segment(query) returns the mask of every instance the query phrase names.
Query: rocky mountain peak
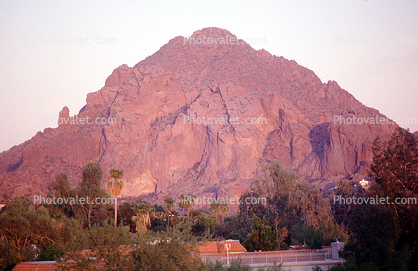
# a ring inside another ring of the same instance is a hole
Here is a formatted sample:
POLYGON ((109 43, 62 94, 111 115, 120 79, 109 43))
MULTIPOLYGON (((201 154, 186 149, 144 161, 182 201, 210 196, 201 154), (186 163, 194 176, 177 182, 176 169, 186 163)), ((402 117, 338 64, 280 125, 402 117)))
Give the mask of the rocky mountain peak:
MULTIPOLYGON (((294 61, 272 55, 264 50, 255 50, 247 44, 220 44, 220 37, 236 37, 224 29, 206 28, 195 32, 190 38, 178 37, 171 40, 158 51, 132 67, 125 65, 117 67, 106 80, 104 87, 87 95, 86 104, 75 118, 89 118, 93 124, 69 124, 40 132, 29 141, 0 154, 0 188, 11 196, 45 193, 47 185, 59 172, 67 172, 75 185, 80 179, 83 166, 89 161, 100 162, 105 171, 113 167, 125 169, 125 187, 121 195, 126 198, 147 195, 153 201, 161 201, 166 195, 175 197, 182 193, 193 193, 203 197, 238 197, 254 179, 263 178, 262 165, 277 160, 296 172, 299 177, 324 188, 341 178, 356 180, 364 177, 371 162, 371 145, 376 136, 387 138, 397 125, 389 124, 360 124, 336 122, 336 117, 346 120, 355 117, 370 119, 381 115, 377 110, 366 107, 333 81, 322 83, 313 71, 299 65, 294 61), (212 44, 203 44, 203 37, 212 39, 212 44), (202 39, 202 44, 195 44, 198 38, 202 39)), ((59 116, 64 118, 69 117, 68 108, 64 107, 59 116)))

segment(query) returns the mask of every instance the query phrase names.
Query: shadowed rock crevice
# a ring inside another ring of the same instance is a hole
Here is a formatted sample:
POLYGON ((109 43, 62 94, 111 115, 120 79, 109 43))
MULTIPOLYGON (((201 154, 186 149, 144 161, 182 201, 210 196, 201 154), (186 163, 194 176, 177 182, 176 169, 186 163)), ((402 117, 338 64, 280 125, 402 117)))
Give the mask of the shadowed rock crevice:
POLYGON ((330 143, 330 136, 328 131, 328 127, 331 123, 326 122, 328 123, 322 123, 313 127, 309 133, 309 137, 312 148, 312 152, 317 156, 321 163, 323 162, 324 158, 324 152, 327 147, 329 147, 330 143))
POLYGON ((8 166, 6 171, 7 173, 15 171, 22 165, 23 161, 23 154, 20 159, 17 163, 13 164, 12 164, 8 166))

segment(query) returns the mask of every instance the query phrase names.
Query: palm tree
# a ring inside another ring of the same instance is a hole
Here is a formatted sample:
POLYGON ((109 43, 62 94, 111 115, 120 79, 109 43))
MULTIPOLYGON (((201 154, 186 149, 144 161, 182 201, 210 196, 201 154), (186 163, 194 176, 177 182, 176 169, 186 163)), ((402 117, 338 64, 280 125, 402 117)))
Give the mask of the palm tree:
POLYGON ((184 209, 188 208, 187 207, 187 202, 186 204, 187 199, 187 195, 183 194, 181 194, 178 199, 181 200, 178 203, 179 209, 180 207, 183 211, 183 218, 184 216, 184 209))
POLYGON ((153 207, 153 206, 146 202, 135 202, 133 207, 134 211, 136 214, 136 216, 133 216, 132 219, 136 224, 136 229, 139 234, 146 231, 147 230, 147 226, 150 226, 151 222, 150 221, 150 212, 152 211, 153 207))
POLYGON ((124 175, 123 172, 125 171, 122 169, 117 169, 113 168, 109 170, 110 174, 109 177, 113 178, 112 179, 108 184, 108 188, 109 187, 112 194, 115 198, 115 229, 117 226, 117 197, 120 196, 122 188, 123 188, 124 184, 121 180, 124 175))
POLYGON ((175 201, 174 199, 170 197, 166 197, 164 200, 164 206, 167 211, 168 215, 167 222, 167 227, 169 227, 169 224, 171 211, 174 207, 175 201))
POLYGON ((224 223, 224 218, 225 214, 229 212, 229 204, 225 201, 223 200, 219 202, 219 211, 222 215, 222 223, 224 223))
POLYGON ((196 196, 192 194, 181 194, 179 198, 179 206, 183 211, 183 217, 184 215, 184 209, 188 209, 188 219, 189 217, 189 212, 191 208, 195 206, 195 200, 196 196))
POLYGON ((217 201, 213 201, 210 205, 210 208, 211 214, 215 216, 216 221, 218 220, 217 218, 220 211, 220 205, 217 201))
POLYGON ((190 210, 196 205, 196 195, 190 194, 185 195, 187 196, 186 204, 188 211, 188 218, 190 217, 189 214, 190 214, 190 210))

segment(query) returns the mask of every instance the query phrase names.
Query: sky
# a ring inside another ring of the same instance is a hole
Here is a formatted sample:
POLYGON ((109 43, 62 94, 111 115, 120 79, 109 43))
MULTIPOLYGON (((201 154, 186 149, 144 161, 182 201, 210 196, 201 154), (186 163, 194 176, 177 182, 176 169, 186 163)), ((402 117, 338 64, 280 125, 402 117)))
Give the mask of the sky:
POLYGON ((373 0, 347 0, 243 1, 216 1, 175 1, 167 0, 145 1, 38 1, 0 0, 0 153, 29 139, 47 127, 57 127, 58 112, 67 105, 72 117, 86 104, 86 94, 99 90, 113 70, 124 63, 131 67, 156 51, 171 39, 177 36, 189 37, 194 31, 207 27, 219 27, 227 30, 241 39, 246 40, 255 49, 264 49, 274 55, 294 60, 299 64, 312 70, 325 83, 329 80, 335 81, 362 103, 379 111, 413 132, 418 130, 418 0, 397 1, 373 0))

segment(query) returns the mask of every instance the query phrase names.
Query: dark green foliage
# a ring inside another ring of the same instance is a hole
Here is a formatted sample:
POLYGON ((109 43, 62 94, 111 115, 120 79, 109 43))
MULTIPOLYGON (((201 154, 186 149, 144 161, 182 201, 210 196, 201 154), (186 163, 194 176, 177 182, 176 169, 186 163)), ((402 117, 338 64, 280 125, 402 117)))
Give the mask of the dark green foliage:
POLYGON ((267 203, 266 207, 269 214, 265 216, 271 224, 274 224, 275 220, 280 219, 285 227, 290 228, 291 225, 298 223, 301 219, 297 216, 291 201, 292 192, 294 191, 295 185, 296 175, 288 169, 282 167, 279 162, 275 162, 263 167, 264 175, 264 179, 258 180, 254 183, 257 198, 263 197, 267 199, 267 203))
POLYGON ((6 205, 0 215, 0 255, 4 256, 0 258, 0 268, 23 261, 28 261, 42 259, 45 257, 52 257, 61 253, 63 246, 72 241, 76 233, 80 228, 79 224, 73 219, 69 219, 65 217, 58 219, 51 217, 48 209, 42 206, 34 206, 27 198, 21 197, 17 197, 6 205))
POLYGON ((129 226, 130 232, 134 232, 136 228, 136 225, 134 221, 132 221, 132 217, 135 216, 135 213, 132 207, 131 203, 125 202, 119 206, 118 207, 118 218, 119 224, 121 224, 124 226, 129 226))
MULTIPOLYGON (((68 199, 75 196, 73 190, 71 189, 70 182, 66 173, 59 173, 52 182, 48 184, 48 189, 51 194, 57 198, 63 198, 68 199)), ((63 214, 68 217, 74 217, 75 209, 73 205, 67 204, 62 204, 46 205, 47 208, 54 213, 59 212, 63 214)))
POLYGON ((321 225, 317 228, 300 224, 292 226, 293 238, 294 244, 304 245, 304 244, 308 246, 312 249, 320 249, 324 246, 330 246, 331 242, 335 242, 337 238, 342 242, 346 243, 348 240, 348 235, 343 232, 338 224, 334 223, 329 223, 327 226, 321 225))
POLYGON ((54 196, 59 197, 65 198, 70 196, 71 187, 68 179, 68 175, 65 173, 59 173, 52 182, 48 184, 48 189, 54 196))
POLYGON ((174 208, 175 203, 175 199, 174 199, 170 197, 166 197, 165 199, 164 197, 164 205, 163 205, 166 212, 166 216, 167 226, 168 228, 170 226, 170 222, 172 218, 173 213, 172 212, 174 208))
POLYGON ((312 241, 313 237, 317 234, 317 230, 313 227, 308 226, 308 227, 305 226, 301 224, 297 224, 299 225, 294 225, 292 228, 293 235, 293 239, 292 239, 295 245, 306 245, 310 247, 312 246, 312 241))
POLYGON ((20 255, 18 251, 15 247, 13 240, 9 240, 2 238, 0 240, 0 256, 1 254, 0 261, 0 270, 11 270, 14 266, 15 265, 21 261, 20 255))
POLYGON ((63 198, 68 200, 73 199, 73 205, 69 200, 67 203, 46 205, 47 208, 56 212, 60 212, 68 217, 74 217, 85 227, 90 227, 94 224, 100 224, 111 216, 113 205, 110 195, 101 187, 102 183, 103 171, 99 163, 88 162, 83 170, 82 179, 79 186, 73 189, 71 189, 67 174, 63 173, 58 174, 54 180, 48 186, 49 191, 57 198, 63 198), (84 202, 80 200, 84 198, 84 202))
POLYGON ((164 207, 160 205, 156 204, 153 205, 153 209, 151 212, 150 218, 151 222, 150 229, 155 232, 162 231, 164 231, 166 228, 166 213, 167 213, 164 207))
POLYGON ((132 271, 133 270, 197 270, 203 265, 200 258, 192 244, 185 244, 181 238, 173 238, 169 240, 163 240, 154 245, 145 242, 141 242, 132 254, 134 262, 132 271))
MULTIPOLYGON (((259 199, 266 198, 266 204, 255 209, 258 213, 263 213, 270 225, 274 225, 275 234, 274 239, 279 243, 279 247, 284 248, 288 247, 290 238, 293 233, 288 231, 294 225, 301 224, 314 227, 316 229, 323 225, 327 225, 334 222, 331 209, 328 199, 324 198, 318 187, 310 186, 306 183, 295 183, 296 175, 289 170, 281 166, 278 161, 264 167, 264 178, 253 183, 253 192, 249 196, 259 199)), ((240 207, 240 214, 254 212, 254 206, 246 206, 244 205, 240 207)), ((315 240, 316 246, 320 246, 322 237, 318 235, 315 240)), ((246 227, 248 223, 248 215, 241 219, 246 227)))
POLYGON ((402 233, 408 235, 404 240, 409 240, 405 245, 411 246, 418 237, 414 232, 418 233, 418 203, 417 201, 404 204, 392 204, 396 198, 412 198, 418 200, 418 142, 414 135, 408 131, 398 127, 388 142, 383 142, 378 138, 374 141, 373 150, 373 163, 370 167, 370 175, 375 181, 370 192, 381 197, 387 197, 391 200, 383 207, 394 211, 394 217, 401 229, 402 233))
POLYGON ((116 228, 110 223, 106 223, 102 226, 94 225, 89 230, 79 231, 75 240, 66 247, 66 252, 63 257, 59 259, 59 270, 120 270, 133 265, 131 257, 128 257, 133 248, 128 247, 138 242, 137 235, 129 232, 129 227, 124 226, 120 226, 116 228))
POLYGON ((275 238, 275 232, 273 228, 268 223, 265 217, 261 219, 254 215, 253 220, 253 229, 250 235, 244 242, 243 245, 249 252, 261 250, 264 251, 273 251, 277 249, 279 245, 275 238))
POLYGON ((84 224, 91 228, 92 224, 100 223, 106 219, 110 215, 109 212, 111 207, 108 203, 103 204, 101 200, 110 198, 109 194, 102 188, 101 189, 101 184, 103 175, 103 171, 99 163, 89 162, 85 167, 82 174, 82 179, 79 188, 75 188, 75 195, 89 200, 89 205, 87 202, 84 204, 77 204, 77 212, 84 220, 84 224))
POLYGON ((247 234, 251 232, 253 226, 252 221, 253 216, 255 215, 258 217, 265 217, 267 218, 269 222, 273 223, 273 218, 271 217, 271 213, 267 210, 266 206, 256 201, 261 197, 257 192, 246 192, 240 196, 240 201, 238 213, 238 217, 235 219, 239 226, 235 232, 239 233, 243 236, 247 236, 247 234), (252 201, 257 202, 256 204, 251 204, 252 201), (269 217, 272 219, 268 219, 269 217))
POLYGON ((312 237, 310 247, 312 249, 322 249, 324 243, 323 240, 323 235, 321 233, 317 233, 319 234, 316 234, 312 237))
MULTIPOLYGON (((128 227, 122 227, 114 228, 110 223, 100 227, 96 225, 89 230, 80 233, 75 241, 67 248, 67 252, 64 257, 60 260, 60 270, 148 270, 212 270, 203 264, 197 250, 197 239, 191 233, 192 226, 191 222, 185 221, 165 231, 150 235, 151 231, 140 236, 139 235, 130 233, 128 227)), ((207 240, 202 237, 202 241, 207 240)))
POLYGON ((348 261, 343 265, 331 270, 417 270, 415 248, 418 238, 418 205, 414 203, 395 204, 395 198, 417 198, 418 194, 417 182, 418 178, 418 144, 416 138, 408 131, 398 127, 392 135, 388 142, 382 142, 378 137, 373 143, 373 163, 370 167, 369 178, 372 183, 371 187, 366 191, 359 186, 355 187, 349 182, 340 182, 337 194, 344 198, 363 197, 385 199, 383 204, 365 204, 361 205, 332 203, 333 213, 338 223, 342 223, 350 235, 350 239, 341 255, 348 261))
POLYGON ((332 209, 332 212, 336 222, 341 225, 347 227, 349 222, 353 219, 354 214, 352 209, 356 207, 354 204, 340 204, 339 198, 352 198, 367 197, 366 190, 361 187, 360 185, 354 186, 354 183, 347 181, 341 180, 337 183, 338 189, 335 194, 331 196, 330 201, 332 209))
POLYGON ((353 211, 354 213, 353 218, 348 225, 350 232, 350 239, 344 250, 343 257, 349 259, 355 254, 355 261, 359 266, 372 263, 378 267, 388 270, 393 267, 392 265, 395 261, 394 255, 395 247, 399 234, 396 222, 393 217, 393 211, 377 207, 373 205, 366 205, 362 206, 357 206, 353 211))
POLYGON ((243 242, 244 242, 247 236, 248 236, 252 229, 252 223, 250 219, 249 226, 247 227, 243 227, 243 225, 242 220, 246 218, 244 215, 236 214, 238 213, 225 217, 225 223, 216 225, 215 228, 216 235, 225 238, 223 239, 228 239, 239 240, 241 244, 243 242))
POLYGON ((54 261, 60 258, 64 253, 64 247, 60 246, 57 246, 53 244, 51 244, 42 252, 41 252, 39 257, 38 258, 39 261, 54 261))
POLYGON ((374 141, 373 150, 373 163, 370 167, 370 177, 373 186, 367 191, 351 190, 345 185, 340 187, 341 192, 350 196, 354 194, 374 198, 385 198, 385 203, 377 205, 368 204, 345 206, 335 206, 334 211, 338 220, 345 224, 350 234, 350 241, 346 245, 342 254, 350 262, 354 262, 360 270, 416 270, 416 265, 413 264, 416 258, 415 246, 418 239, 418 205, 409 203, 405 204, 394 204, 396 198, 416 198, 418 194, 417 182, 418 178, 418 148, 416 138, 408 131, 401 128, 397 128, 388 142, 383 142, 378 138, 374 141))
POLYGON ((204 216, 201 215, 194 219, 193 225, 192 227, 192 231, 195 235, 199 236, 203 236, 208 233, 213 233, 215 230, 216 220, 214 217, 210 217, 204 216))
POLYGON ((84 191, 88 191, 91 193, 96 194, 100 192, 101 187, 101 183, 103 175, 103 171, 100 164, 99 163, 89 162, 85 167, 82 173, 82 179, 80 185, 81 190, 84 191))

